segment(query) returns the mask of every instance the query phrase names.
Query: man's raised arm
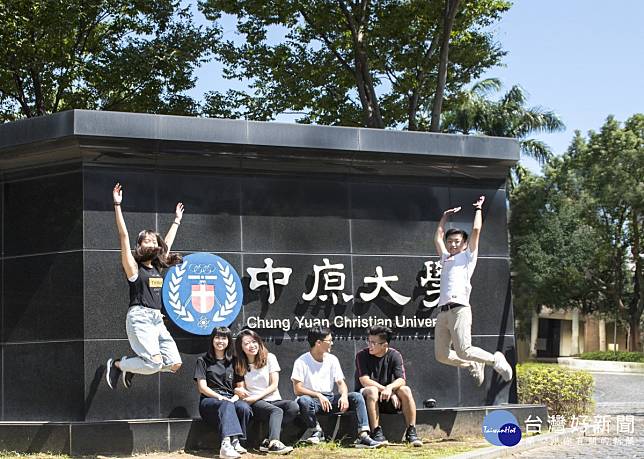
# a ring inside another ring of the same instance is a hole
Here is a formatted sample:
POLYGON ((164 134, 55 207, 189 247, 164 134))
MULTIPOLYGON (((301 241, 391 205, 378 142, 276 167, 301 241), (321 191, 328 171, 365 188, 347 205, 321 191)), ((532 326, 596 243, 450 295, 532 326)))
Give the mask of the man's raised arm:
POLYGON ((478 248, 478 245, 480 234, 482 227, 482 206, 485 200, 485 196, 480 196, 477 201, 473 205, 475 209, 475 214, 472 231, 469 242, 469 248, 471 252, 475 252, 478 248))
POLYGON ((434 240, 435 246, 439 256, 440 256, 447 251, 444 240, 444 236, 445 232, 444 227, 446 222, 450 215, 454 214, 461 210, 461 207, 456 207, 444 211, 437 228, 435 233, 434 240))

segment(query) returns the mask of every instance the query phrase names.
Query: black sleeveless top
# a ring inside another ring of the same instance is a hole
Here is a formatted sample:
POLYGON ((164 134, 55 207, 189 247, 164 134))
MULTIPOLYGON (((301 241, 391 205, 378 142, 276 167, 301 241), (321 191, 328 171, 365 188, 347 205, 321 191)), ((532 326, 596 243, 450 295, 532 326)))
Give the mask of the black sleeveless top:
POLYGON ((154 267, 149 268, 139 263, 138 277, 134 282, 128 281, 130 293, 130 301, 129 306, 141 305, 153 309, 161 310, 162 306, 161 292, 163 283, 163 279, 158 270, 154 267))

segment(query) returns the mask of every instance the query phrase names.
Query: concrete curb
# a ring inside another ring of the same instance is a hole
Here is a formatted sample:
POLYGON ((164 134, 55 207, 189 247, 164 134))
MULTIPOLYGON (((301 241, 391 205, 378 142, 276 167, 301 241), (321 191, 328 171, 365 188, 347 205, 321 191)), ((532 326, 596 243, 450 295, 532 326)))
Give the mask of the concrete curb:
POLYGON ((595 372, 610 372, 627 373, 644 374, 644 363, 611 361, 585 360, 573 357, 559 357, 557 360, 558 364, 566 367, 585 370, 595 372))
POLYGON ((509 457, 515 454, 551 444, 554 442, 563 440, 565 438, 573 438, 578 436, 584 432, 583 427, 575 427, 573 428, 568 428, 560 432, 536 435, 522 440, 515 447, 495 446, 487 447, 456 455, 449 456, 450 459, 493 459, 501 457, 509 457))

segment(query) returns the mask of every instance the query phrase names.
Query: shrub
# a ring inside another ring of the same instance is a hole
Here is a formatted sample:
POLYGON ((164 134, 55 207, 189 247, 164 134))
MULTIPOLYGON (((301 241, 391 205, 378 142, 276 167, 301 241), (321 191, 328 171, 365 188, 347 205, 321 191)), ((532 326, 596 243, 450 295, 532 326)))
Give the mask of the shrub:
POLYGON ((594 380, 591 374, 582 370, 572 370, 555 365, 528 363, 517 365, 518 398, 520 403, 533 403, 546 404, 550 416, 561 415, 568 419, 574 415, 584 415, 593 413, 594 406, 592 398, 594 385, 594 380))
POLYGON ((584 353, 579 356, 580 359, 591 360, 613 361, 628 362, 635 362, 644 363, 644 353, 638 352, 630 352, 620 351, 616 352, 612 351, 599 351, 595 352, 588 352, 584 353))

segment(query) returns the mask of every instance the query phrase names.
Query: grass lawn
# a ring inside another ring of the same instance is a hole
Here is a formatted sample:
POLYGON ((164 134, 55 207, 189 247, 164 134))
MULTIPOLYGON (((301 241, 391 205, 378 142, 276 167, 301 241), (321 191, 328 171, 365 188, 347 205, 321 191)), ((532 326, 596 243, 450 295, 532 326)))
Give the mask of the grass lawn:
MULTIPOLYGON (((404 459, 437 458, 447 457, 482 447, 491 446, 481 438, 466 438, 456 440, 446 439, 426 440, 421 448, 397 444, 390 445, 386 447, 373 450, 344 447, 337 443, 328 443, 322 445, 297 447, 290 455, 282 457, 294 459, 315 459, 320 458, 351 459, 404 459)), ((199 451, 195 452, 152 453, 134 456, 135 458, 148 459, 192 459, 217 457, 216 451, 199 451)), ((63 455, 39 454, 20 454, 9 452, 0 452, 0 458, 51 459, 70 459, 75 457, 63 455)), ((242 459, 256 459, 277 456, 249 453, 242 456, 242 459)), ((113 456, 84 456, 83 459, 118 459, 113 456)))

